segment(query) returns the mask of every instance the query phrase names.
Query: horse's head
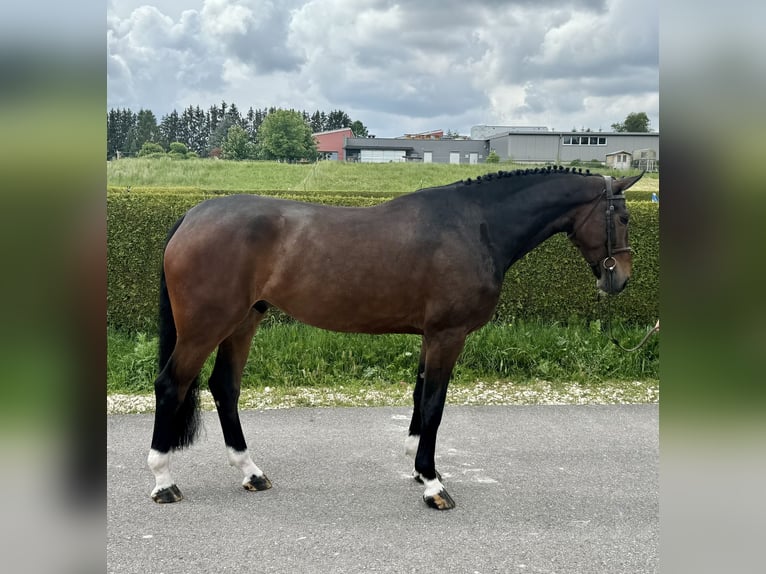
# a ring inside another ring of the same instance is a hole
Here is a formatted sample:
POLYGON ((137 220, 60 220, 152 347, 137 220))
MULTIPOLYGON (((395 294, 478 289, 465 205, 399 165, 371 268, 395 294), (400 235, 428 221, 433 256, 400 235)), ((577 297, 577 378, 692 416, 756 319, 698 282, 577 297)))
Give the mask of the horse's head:
POLYGON ((602 187, 601 193, 592 201, 584 204, 576 210, 571 231, 567 236, 576 245, 596 276, 598 289, 609 294, 616 294, 622 291, 627 283, 631 273, 632 263, 631 249, 628 242, 628 231, 629 217, 624 192, 643 176, 643 172, 637 176, 616 179, 606 176, 599 183, 602 187))

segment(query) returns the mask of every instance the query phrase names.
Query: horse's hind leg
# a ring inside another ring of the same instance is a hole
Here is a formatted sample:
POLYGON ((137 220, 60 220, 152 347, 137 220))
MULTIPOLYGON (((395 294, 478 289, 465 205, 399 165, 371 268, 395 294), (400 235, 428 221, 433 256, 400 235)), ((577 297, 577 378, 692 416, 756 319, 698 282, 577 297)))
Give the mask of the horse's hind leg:
POLYGON ((219 417, 228 454, 229 463, 242 471, 244 476, 243 485, 245 489, 254 491, 271 489, 271 482, 254 463, 249 453, 241 426, 238 409, 242 373, 248 356, 253 336, 266 310, 264 304, 258 304, 250 310, 247 317, 228 338, 219 345, 214 368, 209 381, 209 386, 214 399, 219 417))
POLYGON ((182 500, 183 496, 173 480, 170 471, 170 451, 191 445, 195 438, 198 425, 198 374, 212 349, 178 340, 175 350, 155 381, 156 409, 151 447, 147 462, 155 477, 155 486, 151 493, 152 500, 159 503, 168 503, 182 500))

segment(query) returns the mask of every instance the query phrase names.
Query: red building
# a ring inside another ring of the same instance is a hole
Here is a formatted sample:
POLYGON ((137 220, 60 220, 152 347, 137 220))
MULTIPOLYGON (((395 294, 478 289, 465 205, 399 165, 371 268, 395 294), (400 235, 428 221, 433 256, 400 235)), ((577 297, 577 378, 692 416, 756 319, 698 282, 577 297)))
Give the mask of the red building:
POLYGON ((343 128, 335 130, 314 133, 313 136, 317 144, 317 150, 321 159, 329 159, 341 161, 345 161, 345 152, 344 148, 346 138, 350 138, 354 137, 351 128, 343 128))

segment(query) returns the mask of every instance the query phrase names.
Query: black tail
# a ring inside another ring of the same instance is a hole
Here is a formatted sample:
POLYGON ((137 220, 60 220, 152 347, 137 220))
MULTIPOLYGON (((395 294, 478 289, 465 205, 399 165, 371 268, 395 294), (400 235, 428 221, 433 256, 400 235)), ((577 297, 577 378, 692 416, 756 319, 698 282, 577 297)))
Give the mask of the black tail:
MULTIPOLYGON (((199 405, 199 376, 193 380, 184 400, 174 415, 172 444, 173 448, 183 448, 191 445, 196 437, 200 422, 199 405)), ((169 298, 164 269, 164 250, 163 252, 163 264, 161 268, 159 302, 158 333, 159 337, 158 364, 160 372, 169 367, 168 363, 175 348, 177 335, 172 309, 169 298)), ((170 230, 167 237, 166 244, 173 236, 183 221, 182 216, 170 230)))

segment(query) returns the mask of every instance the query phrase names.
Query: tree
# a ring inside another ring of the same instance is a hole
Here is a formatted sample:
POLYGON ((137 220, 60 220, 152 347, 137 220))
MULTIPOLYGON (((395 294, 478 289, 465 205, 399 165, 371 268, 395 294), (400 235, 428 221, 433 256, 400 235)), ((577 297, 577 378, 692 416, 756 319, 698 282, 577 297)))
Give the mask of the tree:
POLYGON ((487 163, 499 163, 500 159, 498 154, 497 153, 493 148, 489 153, 485 161, 487 163))
POLYGON ((628 115, 623 123, 616 123, 611 126, 615 132, 634 132, 643 133, 650 132, 650 120, 645 112, 640 112, 636 113, 630 113, 628 115))
POLYGON ((352 124, 350 117, 346 113, 341 110, 333 110, 328 114, 324 130, 327 131, 350 127, 352 124))
POLYGON ((228 110, 225 114, 225 118, 226 118, 230 121, 231 125, 239 125, 244 128, 243 121, 240 113, 235 103, 231 103, 228 110))
POLYGON ((136 115, 130 109, 118 110, 111 109, 107 116, 107 160, 116 157, 118 151, 124 154, 128 154, 131 140, 135 139, 136 115))
POLYGON ((310 123, 313 133, 316 133, 324 131, 324 125, 322 115, 318 109, 311 117, 310 123))
POLYGON ((247 132, 249 140, 254 143, 257 141, 257 133, 258 125, 256 125, 256 114, 252 107, 250 107, 246 115, 243 119, 245 131, 247 132))
POLYGON ((208 148, 210 149, 222 147, 228 136, 230 128, 236 125, 230 116, 220 118, 215 128, 211 132, 208 141, 208 148))
POLYGON ((223 159, 240 160, 255 159, 256 155, 256 149, 254 144, 249 141, 248 135, 244 128, 238 125, 233 125, 229 128, 226 139, 223 142, 221 147, 223 159))
MULTIPOLYGON (((266 157, 276 157, 260 144, 260 127, 269 114, 281 111, 274 107, 259 109, 250 108, 244 116, 234 102, 228 104, 224 101, 219 105, 213 105, 205 112, 198 106, 189 106, 180 113, 175 110, 161 118, 159 125, 153 111, 141 109, 137 114, 128 109, 110 109, 107 114, 107 159, 122 156, 138 155, 145 142, 157 142, 167 150, 172 142, 184 143, 189 149, 188 153, 203 157, 210 155, 221 156, 223 144, 232 126, 237 125, 245 130, 249 142, 266 157)), ((303 124, 311 126, 311 133, 350 127, 356 137, 367 137, 368 131, 361 121, 352 121, 343 110, 334 110, 327 114, 319 109, 312 113, 290 110, 298 116, 303 124)), ((299 159, 314 159, 316 153, 314 141, 305 139, 299 159)), ((297 159, 282 155, 281 159, 297 159)))
POLYGON ((159 132, 155 114, 150 110, 140 109, 136 119, 137 123, 136 128, 136 142, 139 149, 145 142, 157 142, 159 138, 159 132))
POLYGON ((361 121, 357 120, 353 122, 350 127, 354 136, 359 138, 363 138, 368 136, 368 130, 361 121))
POLYGON ((293 110, 280 110, 270 111, 262 123, 258 134, 260 155, 265 159, 274 159, 292 162, 300 159, 315 160, 317 156, 316 143, 313 137, 310 125, 305 122, 301 113, 293 110))
POLYGON ((207 144, 210 132, 205 112, 198 106, 190 106, 182 112, 180 120, 181 126, 179 133, 182 137, 176 141, 186 144, 187 147, 198 155, 205 155, 207 152, 207 144))
POLYGON ((181 123, 180 116, 175 109, 171 113, 163 117, 159 126, 160 142, 165 148, 172 142, 181 140, 181 123))

